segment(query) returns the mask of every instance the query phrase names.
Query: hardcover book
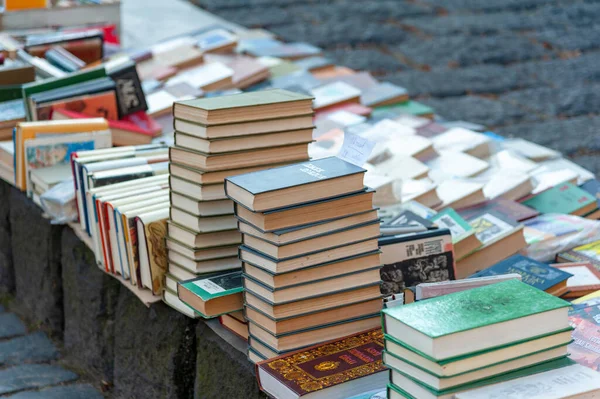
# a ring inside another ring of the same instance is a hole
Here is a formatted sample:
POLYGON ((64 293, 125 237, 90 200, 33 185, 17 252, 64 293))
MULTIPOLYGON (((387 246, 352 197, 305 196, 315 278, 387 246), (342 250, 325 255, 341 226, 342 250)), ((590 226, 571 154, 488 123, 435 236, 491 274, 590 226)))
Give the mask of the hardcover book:
POLYGON ((573 275, 566 272, 522 255, 516 254, 503 261, 498 263, 491 267, 474 274, 471 278, 510 274, 515 273, 520 274, 524 283, 557 296, 565 293, 567 289, 567 279, 573 275))
POLYGON ((258 363, 256 366, 258 382, 261 389, 273 397, 286 398, 301 398, 307 396, 315 398, 342 399, 354 394, 357 390, 366 391, 380 388, 388 378, 387 370, 382 362, 383 340, 383 335, 380 329, 372 330, 298 351, 258 363))
POLYGON ((572 274, 572 276, 567 281, 567 293, 563 296, 566 298, 578 298, 592 293, 596 291, 600 290, 600 272, 588 262, 582 263, 562 263, 550 265, 553 267, 572 274))
POLYGON ((510 280, 504 282, 455 293, 384 310, 382 312, 384 333, 399 338, 414 350, 436 360, 443 360, 505 345, 519 341, 563 330, 568 327, 567 314, 569 303, 528 285, 516 280, 510 280), (486 335, 489 331, 502 329, 503 334, 486 335))
POLYGON ((470 207, 459 209, 456 212, 465 219, 469 220, 475 215, 491 211, 504 215, 504 217, 520 222, 538 216, 539 212, 531 208, 514 201, 501 199, 496 199, 470 207))
POLYGON ((596 200, 591 194, 571 183, 565 183, 547 190, 523 202, 524 205, 531 207, 542 213, 560 213, 577 215, 581 216, 594 210, 597 208, 596 200))
POLYGON ((569 350, 571 359, 584 366, 596 371, 600 371, 600 345, 598 342, 598 331, 600 327, 600 312, 597 305, 593 305, 574 311, 569 314, 569 323, 574 329, 572 334, 573 338, 573 342, 569 346, 569 350))
POLYGON ((178 285, 178 295, 181 300, 205 318, 209 318, 218 316, 222 314, 238 311, 243 308, 242 288, 242 272, 228 272, 215 275, 208 278, 204 277, 200 277, 195 279, 181 282, 178 285))
POLYGON ((381 260, 384 266, 381 270, 381 291, 383 295, 397 294, 403 292, 404 288, 411 287, 421 283, 442 281, 455 279, 455 273, 452 240, 450 231, 446 229, 439 229, 425 232, 383 237, 378 240, 382 251, 381 260))
POLYGON ((481 246, 481 242, 476 238, 474 228, 456 212, 452 208, 447 208, 431 218, 430 220, 440 227, 449 229, 451 233, 453 242, 455 255, 458 260, 466 256, 481 246))
POLYGON ((346 194, 363 190, 363 176, 366 170, 336 157, 331 157, 309 162, 299 163, 281 167, 230 177, 226 179, 225 187, 228 197, 241 204, 253 211, 263 211, 317 200, 346 194), (304 190, 299 190, 300 186, 304 190))
POLYGON ((164 276, 168 269, 167 251, 166 249, 165 240, 167 229, 167 221, 168 209, 164 208, 161 210, 155 211, 140 215, 136 219, 138 239, 138 254, 140 261, 140 273, 143 286, 151 290, 154 295, 160 295, 163 289, 164 276))

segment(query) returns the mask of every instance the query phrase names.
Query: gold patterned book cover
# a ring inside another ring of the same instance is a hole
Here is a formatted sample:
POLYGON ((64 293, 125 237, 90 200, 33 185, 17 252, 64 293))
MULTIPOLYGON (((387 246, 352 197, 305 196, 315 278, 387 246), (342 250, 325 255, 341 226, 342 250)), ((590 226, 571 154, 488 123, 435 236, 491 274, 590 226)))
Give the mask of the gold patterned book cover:
POLYGON ((145 225, 145 230, 147 242, 147 246, 152 282, 152 292, 156 295, 160 295, 162 291, 164 276, 168 269, 167 253, 165 239, 167 231, 167 219, 163 219, 161 220, 152 222, 145 225))
POLYGON ((387 371, 382 362, 382 352, 384 348, 384 340, 382 330, 378 328, 329 342, 261 362, 256 365, 259 384, 264 391, 266 381, 265 374, 269 374, 269 381, 273 378, 295 393, 298 397, 358 379, 387 371))

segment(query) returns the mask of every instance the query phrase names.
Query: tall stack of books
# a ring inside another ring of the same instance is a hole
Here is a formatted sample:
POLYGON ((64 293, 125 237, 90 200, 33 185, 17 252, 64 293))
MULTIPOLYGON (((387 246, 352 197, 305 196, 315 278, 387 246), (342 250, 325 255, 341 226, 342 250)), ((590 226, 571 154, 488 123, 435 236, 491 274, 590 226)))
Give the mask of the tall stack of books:
POLYGON ((376 327, 380 324, 379 315, 382 305, 380 286, 379 218, 372 204, 373 190, 363 186, 365 170, 336 157, 332 157, 226 178, 226 193, 235 203, 235 212, 244 243, 240 248, 240 258, 243 263, 243 276, 246 316, 249 321, 249 358, 254 361, 268 359, 312 345, 376 327))
POLYGON ((403 306, 385 309, 382 314, 385 342, 384 362, 391 370, 391 380, 388 386, 388 398, 451 398, 460 393, 481 387, 570 365, 572 361, 567 358, 567 346, 571 340, 571 331, 568 320, 569 303, 516 280, 509 280, 504 282, 455 293, 403 306))
POLYGON ((177 282, 188 280, 207 273, 222 272, 240 269, 241 263, 238 257, 238 246, 241 242, 241 236, 237 228, 233 203, 225 194, 224 181, 226 177, 264 169, 274 166, 308 159, 308 144, 312 139, 313 121, 312 98, 283 90, 269 90, 261 92, 239 94, 177 102, 173 106, 175 134, 175 146, 170 149, 170 216, 167 241, 169 268, 166 287, 177 287, 177 282))

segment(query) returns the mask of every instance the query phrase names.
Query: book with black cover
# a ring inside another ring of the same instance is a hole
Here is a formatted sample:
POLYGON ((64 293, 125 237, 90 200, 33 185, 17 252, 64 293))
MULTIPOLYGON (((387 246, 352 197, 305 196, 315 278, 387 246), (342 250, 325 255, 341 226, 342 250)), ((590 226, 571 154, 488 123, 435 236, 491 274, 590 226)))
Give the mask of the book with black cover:
POLYGON ((422 283, 426 283, 450 280, 454 280, 456 275, 455 270, 451 231, 447 229, 439 229, 424 232, 382 237, 378 240, 382 253, 381 258, 383 265, 381 272, 381 290, 384 295, 400 293, 406 288, 422 283))
POLYGON ((330 157, 313 161, 294 164, 277 168, 269 169, 227 178, 225 185, 226 193, 231 199, 253 211, 263 211, 317 200, 358 191, 363 188, 363 176, 366 170, 336 157, 330 157), (291 194, 291 198, 284 198, 282 194, 291 194))
POLYGON ((146 111, 148 107, 142 87, 141 82, 136 69, 136 65, 132 60, 118 65, 112 68, 107 67, 107 74, 115 81, 119 108, 119 118, 141 111, 146 111))
POLYGON ((549 265, 519 254, 516 254, 486 269, 472 275, 470 278, 483 277, 513 273, 519 273, 522 277, 522 281, 527 284, 552 294, 560 294, 565 292, 567 288, 566 283, 567 279, 572 276, 571 274, 549 265))

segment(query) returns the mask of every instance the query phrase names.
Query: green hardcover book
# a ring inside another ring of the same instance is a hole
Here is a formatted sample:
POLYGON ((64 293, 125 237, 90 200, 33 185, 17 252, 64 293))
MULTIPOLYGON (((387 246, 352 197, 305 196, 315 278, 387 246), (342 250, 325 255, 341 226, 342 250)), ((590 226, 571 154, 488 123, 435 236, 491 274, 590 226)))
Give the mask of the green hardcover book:
POLYGON ((513 371, 497 376, 441 391, 436 391, 405 375, 396 371, 391 371, 391 381, 388 385, 388 399, 408 398, 411 399, 451 399, 458 393, 489 385, 496 384, 507 381, 573 365, 575 362, 567 358, 558 359, 513 371))
POLYGON ((454 247, 455 257, 457 259, 461 259, 474 251, 482 245, 481 241, 476 237, 475 232, 472 226, 455 211, 451 208, 447 208, 429 219, 441 228, 446 228, 450 230, 454 247))
POLYGON ((209 278, 203 277, 185 281, 178 283, 178 298, 205 318, 211 318, 228 313, 241 310, 243 307, 243 299, 242 274, 239 270, 238 272, 230 272, 213 275, 209 278))
POLYGON ((594 197, 586 191, 571 183, 564 183, 547 190, 523 202, 523 204, 535 209, 541 213, 555 213, 570 214, 582 216, 596 209, 597 205, 594 197))
POLYGON ((75 73, 62 77, 48 79, 23 85, 22 90, 22 96, 25 102, 28 120, 31 120, 33 111, 30 106, 29 101, 29 97, 33 94, 44 92, 50 90, 68 86, 107 76, 105 69, 102 65, 98 67, 75 73))
POLYGON ((516 280, 511 280, 500 283, 429 299, 404 306, 382 310, 382 319, 384 332, 398 339, 435 360, 442 360, 496 347, 568 328, 568 311, 569 303, 528 285, 516 280))
POLYGON ((424 104, 412 100, 402 103, 397 104, 390 106, 378 107, 372 112, 372 117, 377 117, 378 114, 385 114, 389 113, 398 114, 409 114, 417 116, 426 117, 433 117, 434 109, 424 104))
POLYGON ((312 112, 312 97, 302 94, 280 89, 274 89, 261 91, 215 97, 196 99, 176 102, 173 106, 173 113, 175 118, 207 125, 215 125, 238 122, 274 119, 306 114, 312 112), (234 108, 237 112, 231 112, 234 108))
POLYGON ((0 86, 0 102, 10 101, 20 99, 22 99, 22 91, 23 85, 19 84, 17 85, 8 85, 0 86))

